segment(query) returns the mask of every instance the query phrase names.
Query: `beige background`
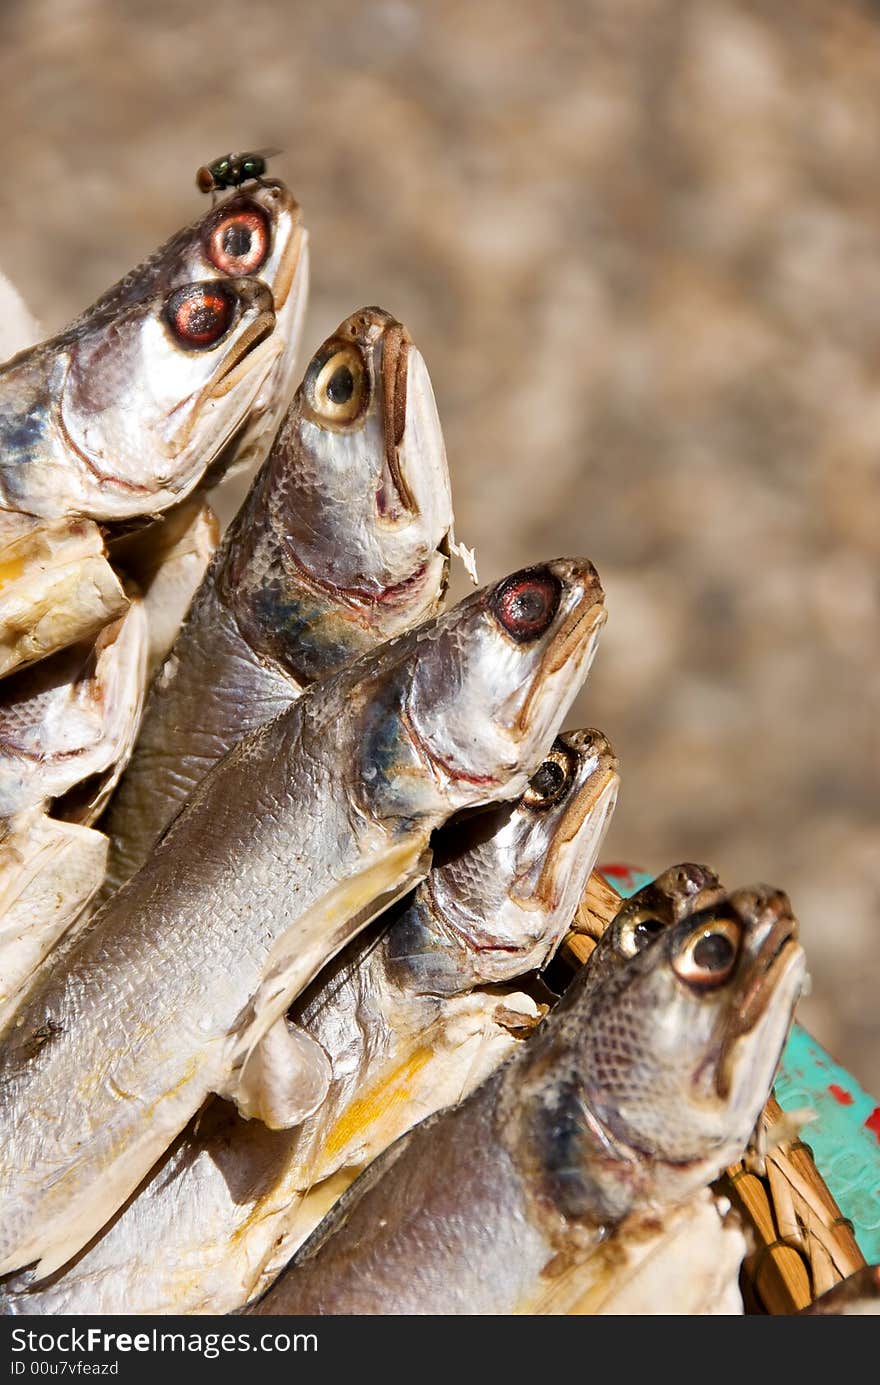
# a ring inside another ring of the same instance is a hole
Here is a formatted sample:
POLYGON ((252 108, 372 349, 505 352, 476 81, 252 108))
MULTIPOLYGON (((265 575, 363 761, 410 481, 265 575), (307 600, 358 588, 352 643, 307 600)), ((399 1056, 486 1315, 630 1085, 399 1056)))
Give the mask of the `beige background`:
POLYGON ((57 328, 204 204, 192 184, 196 165, 227 150, 279 144, 287 152, 272 165, 300 197, 312 235, 313 288, 305 348, 309 351, 355 306, 379 302, 406 322, 430 365, 447 437, 460 535, 476 546, 483 580, 542 557, 585 552, 605 582, 610 621, 576 718, 604 728, 622 757, 622 796, 605 855, 658 869, 684 857, 712 862, 731 885, 764 879, 787 888, 801 920, 815 985, 800 1017, 876 1093, 880 1093, 878 746, 880 475, 880 7, 850 0, 756 4, 703 0, 471 0, 441 4, 214 0, 210 3, 6 0, 0 11, 0 126, 4 133, 0 258, 48 330, 57 328))

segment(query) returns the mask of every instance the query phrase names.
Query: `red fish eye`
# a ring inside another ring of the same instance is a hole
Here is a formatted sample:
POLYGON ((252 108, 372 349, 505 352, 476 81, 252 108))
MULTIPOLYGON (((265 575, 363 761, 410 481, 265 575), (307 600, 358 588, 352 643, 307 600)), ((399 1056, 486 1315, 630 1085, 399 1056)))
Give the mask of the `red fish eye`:
POLYGON ((208 256, 217 269, 230 276, 251 275, 263 265, 269 252, 270 236, 268 220, 260 208, 253 206, 232 211, 221 217, 211 230, 206 248, 208 256))
POLYGON ((235 309, 235 299, 221 284, 208 282, 190 285, 177 290, 168 299, 165 310, 166 319, 175 337, 184 347, 199 348, 212 346, 224 336, 231 325, 235 309))
POLYGON ((547 630, 558 608, 561 595, 561 583, 547 570, 534 570, 508 578, 498 589, 491 602, 496 617, 505 631, 519 643, 537 638, 547 630))

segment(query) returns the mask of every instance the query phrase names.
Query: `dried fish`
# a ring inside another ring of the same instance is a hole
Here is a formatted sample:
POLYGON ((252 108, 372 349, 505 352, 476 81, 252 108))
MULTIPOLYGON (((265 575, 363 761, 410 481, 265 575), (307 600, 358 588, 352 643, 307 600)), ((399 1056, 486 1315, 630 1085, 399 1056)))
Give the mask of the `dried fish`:
POLYGON ((651 930, 647 916, 619 931, 612 925, 555 1010, 507 1063, 462 1105, 423 1122, 369 1167, 250 1313, 349 1313, 484 1314, 576 1311, 587 1297, 606 1286, 628 1234, 694 1197, 744 1150, 770 1087, 805 971, 789 901, 781 892, 759 887, 735 892, 678 922, 651 930))
POLYGON ((315 1101, 317 1044, 292 1044, 283 1092, 253 1083, 260 1044, 326 960, 427 873, 429 836, 455 811, 521 795, 587 673, 605 615, 601 585, 585 560, 557 560, 513 575, 361 658, 308 691, 288 710, 241 741, 202 782, 142 869, 43 970, 2 1036, 0 1106, 6 1136, 0 1164, 0 1274, 39 1261, 38 1276, 58 1269, 106 1223, 211 1092, 236 1098, 247 1115, 260 1114, 267 1124, 293 1124, 291 1106, 315 1101), (51 1041, 34 1044, 50 1025, 51 1041))
POLYGON ((172 816, 210 767, 241 737, 288 706, 306 685, 339 669, 352 658, 435 613, 445 589, 453 514, 445 449, 429 378, 423 359, 401 324, 380 308, 366 308, 348 317, 314 355, 265 463, 206 576, 164 671, 152 689, 134 757, 103 826, 112 839, 105 898, 140 866, 172 816))
POLYGON ((499 1065, 539 1020, 543 1010, 530 995, 507 984, 551 953, 568 926, 605 832, 617 790, 616 760, 601 733, 584 731, 559 737, 518 803, 486 811, 441 834, 438 863, 399 914, 363 933, 321 974, 295 1008, 294 1018, 328 1053, 333 1078, 318 1110, 294 1131, 278 1132, 243 1118, 219 1101, 201 1112, 112 1225, 71 1266, 31 1288, 29 1275, 16 1276, 0 1295, 4 1312, 218 1313, 238 1308, 267 1284, 357 1173, 408 1128, 444 1105, 454 1104, 499 1065), (442 970, 425 961, 437 955, 444 959, 442 970))

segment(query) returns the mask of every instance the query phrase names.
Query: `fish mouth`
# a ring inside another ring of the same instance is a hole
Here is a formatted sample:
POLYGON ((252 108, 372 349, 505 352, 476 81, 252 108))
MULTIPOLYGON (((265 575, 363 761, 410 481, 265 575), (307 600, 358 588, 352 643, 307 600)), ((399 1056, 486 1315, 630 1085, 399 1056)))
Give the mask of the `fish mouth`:
POLYGON ((716 1086, 719 1096, 726 1099, 732 1088, 734 1058, 738 1041, 755 1030, 765 1017, 772 1001, 784 988, 787 974, 803 962, 803 950, 798 940, 798 926, 793 916, 788 914, 775 921, 749 970, 735 1003, 734 1013, 720 1047, 716 1076, 716 1086))
MULTIPOLYGON (((405 434, 407 411, 407 384, 409 351, 412 343, 406 328, 393 319, 385 329, 383 336, 382 375, 385 461, 402 508, 413 514, 419 513, 419 507, 400 465, 399 448, 405 434)), ((381 488, 377 498, 380 514, 390 508, 381 488)))
POLYGON ((580 837, 575 862, 598 847, 615 804, 620 781, 615 755, 607 754, 611 763, 593 772, 568 805, 555 831, 543 861, 539 878, 533 894, 546 908, 555 907, 564 893, 566 881, 576 866, 565 854, 565 848, 580 837))
POLYGON ((276 316, 272 309, 266 309, 244 330, 239 340, 224 361, 207 393, 206 398, 223 398, 247 375, 251 374, 265 358, 267 370, 281 349, 273 339, 276 316))
POLYGON ((599 633, 607 618, 603 592, 597 575, 593 569, 590 585, 549 643, 531 679, 531 684, 517 718, 516 729, 524 735, 529 722, 534 702, 552 676, 558 673, 576 658, 589 662, 599 633))
POLYGON ((298 221, 290 232, 290 239, 280 258, 276 274, 271 285, 277 313, 281 312, 285 306, 298 275, 307 238, 305 230, 298 221))
POLYGON ((761 1019, 776 989, 778 981, 795 954, 802 951, 797 940, 797 922, 791 915, 786 915, 775 922, 760 949, 737 1007, 737 1028, 740 1033, 750 1032, 761 1019))
POLYGON ((374 610, 377 606, 388 607, 408 604, 408 599, 424 585, 430 566, 430 559, 426 559, 416 567, 410 575, 395 583, 382 587, 351 586, 345 587, 319 577, 306 566, 291 545, 287 543, 286 550, 304 587, 329 600, 335 605, 342 605, 358 613, 374 610))
POLYGON ((261 182, 260 187, 246 197, 269 213, 275 230, 276 243, 283 216, 290 219, 287 244, 281 252, 271 285, 276 313, 280 313, 286 303, 297 275, 307 238, 307 233, 302 223, 302 212, 299 204, 281 180, 269 179, 261 182))

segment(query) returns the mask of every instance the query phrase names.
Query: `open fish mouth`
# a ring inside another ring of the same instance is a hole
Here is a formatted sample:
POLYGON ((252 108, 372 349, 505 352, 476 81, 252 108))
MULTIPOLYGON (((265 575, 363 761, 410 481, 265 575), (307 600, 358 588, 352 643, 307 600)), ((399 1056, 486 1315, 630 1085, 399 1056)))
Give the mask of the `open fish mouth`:
POLYGON ((581 600, 558 631, 545 652, 517 719, 517 727, 520 731, 529 723, 533 703, 545 681, 561 670, 576 656, 579 646, 584 645, 578 661, 588 665, 592 659, 601 629, 607 619, 607 610, 604 604, 604 594, 595 571, 595 598, 591 601, 581 600), (586 624, 589 634, 585 640, 582 627, 586 624))
MULTIPOLYGON (((767 1042, 771 1042, 774 1024, 769 1012, 774 1002, 790 991, 794 994, 798 973, 804 973, 804 952, 797 938, 797 921, 790 915, 785 915, 774 924, 750 967, 720 1048, 715 1090, 724 1099, 732 1089, 738 1042, 764 1024, 768 1025, 767 1042)), ((784 1041, 784 1031, 779 1034, 779 1053, 784 1041)))
POLYGON ((384 394, 385 460, 402 508, 412 514, 418 514, 418 505, 401 467, 398 450, 405 434, 407 411, 407 388, 409 352, 412 344, 407 329, 395 321, 386 328, 384 335, 382 376, 384 394))
MULTIPOLYGON (((545 856, 544 864, 533 895, 547 909, 556 908, 563 894, 568 866, 564 848, 577 838, 588 819, 592 819, 590 841, 602 835, 615 805, 619 786, 619 776, 615 768, 609 766, 606 770, 595 773, 574 797, 564 814, 545 856)), ((602 753, 611 754, 610 747, 602 753)), ((589 848, 585 840, 584 850, 589 848)))
POLYGON ((736 1028, 739 1033, 747 1033, 761 1020, 775 992, 784 972, 802 950, 797 940, 797 922, 790 914, 774 923, 750 970, 751 974, 737 1006, 737 1019, 736 1028))
POLYGON ((229 354, 208 392, 208 397, 215 398, 223 397, 238 384, 245 375, 251 374, 260 363, 260 353, 265 359, 267 373, 282 347, 274 338, 275 313, 268 311, 259 316, 251 326, 243 332, 240 340, 229 354))

